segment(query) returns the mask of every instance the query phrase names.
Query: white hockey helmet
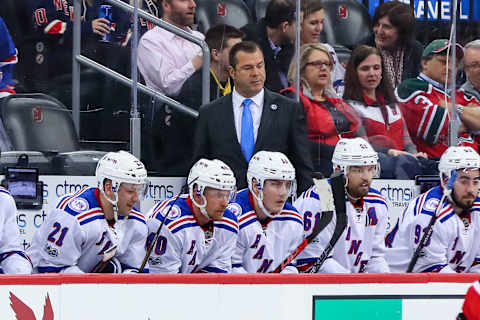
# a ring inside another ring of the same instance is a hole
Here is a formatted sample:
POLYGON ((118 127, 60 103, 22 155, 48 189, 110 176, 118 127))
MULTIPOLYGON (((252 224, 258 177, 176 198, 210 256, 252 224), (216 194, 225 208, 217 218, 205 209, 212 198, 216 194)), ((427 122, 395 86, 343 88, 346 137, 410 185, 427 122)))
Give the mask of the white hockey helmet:
POLYGON ((480 156, 473 148, 464 146, 450 146, 442 155, 438 167, 442 186, 445 187, 443 177, 450 179, 452 172, 459 169, 480 169, 480 156))
POLYGON ((216 159, 212 160, 200 159, 192 167, 188 176, 187 181, 189 188, 189 194, 190 198, 195 205, 200 208, 200 210, 208 219, 209 217, 206 210, 207 201, 204 195, 205 188, 209 187, 214 189, 230 191, 230 200, 232 200, 235 195, 236 187, 236 179, 231 169, 223 161, 216 159), (202 205, 197 203, 194 198, 194 190, 196 186, 197 194, 204 200, 202 205))
POLYGON ((140 190, 144 195, 149 183, 147 176, 147 172, 143 163, 130 153, 125 151, 120 151, 116 152, 110 152, 104 155, 97 163, 96 172, 97 185, 102 193, 112 205, 116 206, 118 201, 118 189, 122 183, 127 183, 141 186, 140 190), (104 184, 105 179, 108 179, 112 181, 112 189, 114 193, 115 199, 113 200, 109 198, 105 195, 104 184))
POLYGON ((280 152, 263 151, 259 151, 250 160, 247 172, 248 187, 253 196, 258 200, 260 206, 268 217, 273 215, 264 208, 263 201, 263 191, 265 180, 280 180, 291 181, 291 186, 289 192, 289 196, 295 194, 296 192, 295 169, 286 155, 280 152), (257 187, 259 191, 258 195, 255 194, 253 186, 253 179, 255 178, 257 187))
POLYGON ((377 176, 380 170, 378 160, 378 154, 365 139, 357 137, 349 139, 343 138, 338 141, 335 147, 332 159, 333 168, 334 170, 339 167, 346 175, 348 166, 360 166, 375 165, 377 168, 377 176))

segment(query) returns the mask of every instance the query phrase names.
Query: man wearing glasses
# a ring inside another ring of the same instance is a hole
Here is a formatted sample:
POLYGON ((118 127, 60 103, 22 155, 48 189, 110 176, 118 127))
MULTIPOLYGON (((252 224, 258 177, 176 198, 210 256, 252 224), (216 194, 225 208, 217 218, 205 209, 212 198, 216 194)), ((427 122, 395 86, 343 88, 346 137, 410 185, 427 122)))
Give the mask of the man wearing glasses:
MULTIPOLYGON (((416 144, 418 152, 424 152, 430 157, 440 157, 448 147, 448 126, 450 119, 449 113, 451 109, 451 76, 453 63, 451 53, 451 44, 445 39, 438 39, 433 41, 424 49, 422 57, 422 71, 418 77, 404 80, 395 90, 400 103, 400 107, 412 140, 416 144)), ((458 133, 462 145, 477 147, 470 133, 480 130, 479 103, 466 96, 462 91, 456 91, 456 105, 454 109, 462 122, 458 133)), ((456 64, 464 57, 463 48, 456 44, 456 64)))
POLYGON ((465 46, 464 67, 467 77, 467 81, 461 88, 467 93, 474 96, 480 102, 480 38, 469 43, 465 46))
POLYGON ((187 180, 189 188, 189 194, 183 194, 160 203, 151 209, 148 220, 149 235, 147 239, 147 247, 154 245, 149 261, 150 273, 194 273, 199 272, 226 273, 231 271, 231 259, 237 239, 238 227, 236 216, 227 209, 227 204, 234 198, 236 181, 232 171, 226 164, 219 160, 199 159, 191 169, 187 180), (155 243, 151 243, 159 227, 161 228, 160 235, 155 243))

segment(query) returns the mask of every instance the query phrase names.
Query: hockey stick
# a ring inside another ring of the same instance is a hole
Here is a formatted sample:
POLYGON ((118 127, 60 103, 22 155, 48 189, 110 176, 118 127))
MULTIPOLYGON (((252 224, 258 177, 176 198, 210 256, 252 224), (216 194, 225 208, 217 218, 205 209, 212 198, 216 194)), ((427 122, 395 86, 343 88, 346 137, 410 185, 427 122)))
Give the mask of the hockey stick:
POLYGON ((329 243, 322 253, 317 259, 309 271, 309 273, 317 273, 327 258, 333 248, 339 239, 347 225, 347 220, 345 198, 345 181, 343 173, 340 172, 333 175, 330 180, 331 182, 335 208, 336 223, 334 231, 329 243))
POLYGON ((115 245, 104 251, 102 259, 92 270, 91 273, 102 273, 102 272, 105 268, 110 260, 111 259, 115 256, 117 249, 117 245, 115 245))
POLYGON ((322 214, 320 219, 316 221, 313 229, 310 235, 307 236, 297 247, 293 252, 289 254, 281 264, 270 273, 279 273, 285 269, 305 248, 308 244, 312 242, 315 237, 329 224, 333 216, 334 206, 334 201, 332 193, 332 189, 330 185, 326 179, 319 180, 314 178, 315 185, 316 185, 319 197, 321 200, 321 210, 322 214))
POLYGON ((448 181, 442 196, 436 209, 426 228, 424 229, 424 233, 415 251, 409 264, 406 272, 411 273, 419 257, 421 252, 431 238, 433 231, 433 227, 443 206, 445 199, 449 197, 452 191, 454 182, 455 182, 457 175, 457 171, 453 171, 448 181))
MULTIPOLYGON (((179 198, 179 194, 173 201, 170 206, 161 223, 155 234, 154 239, 153 239, 151 244, 147 249, 146 255, 145 256, 139 269, 139 273, 143 273, 146 264, 148 260, 149 259, 153 249, 155 247, 161 232, 163 226, 172 208, 175 204, 178 198, 179 198)), ((180 194, 182 194, 183 190, 188 187, 198 179, 198 177, 187 183, 181 188, 180 194)))

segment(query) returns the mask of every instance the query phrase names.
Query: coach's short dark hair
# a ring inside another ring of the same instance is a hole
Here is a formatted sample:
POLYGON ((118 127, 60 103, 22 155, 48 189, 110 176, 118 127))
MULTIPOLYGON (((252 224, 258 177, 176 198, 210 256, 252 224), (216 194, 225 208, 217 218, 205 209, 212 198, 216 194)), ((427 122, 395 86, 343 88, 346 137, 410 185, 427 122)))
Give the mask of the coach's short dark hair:
POLYGON ((212 27, 206 32, 205 36, 205 40, 210 50, 215 49, 221 51, 225 46, 226 42, 230 39, 234 38, 238 38, 242 39, 246 36, 242 31, 232 26, 224 24, 219 24, 212 27))
POLYGON ((373 19, 373 26, 378 25, 379 20, 384 17, 388 17, 393 27, 397 28, 398 34, 398 44, 401 46, 405 46, 410 40, 414 38, 415 34, 415 18, 413 9, 408 5, 404 3, 395 0, 395 1, 386 2, 377 7, 373 19))
POLYGON ((271 0, 268 5, 266 10, 265 19, 266 24, 268 27, 275 28, 279 26, 283 22, 293 22, 295 19, 295 14, 296 6, 294 0, 271 0))
POLYGON ((250 41, 243 41, 236 44, 232 47, 230 51, 229 56, 230 66, 235 67, 238 62, 237 57, 237 53, 241 51, 244 52, 250 53, 254 53, 258 50, 262 51, 261 50, 261 49, 257 43, 250 41))

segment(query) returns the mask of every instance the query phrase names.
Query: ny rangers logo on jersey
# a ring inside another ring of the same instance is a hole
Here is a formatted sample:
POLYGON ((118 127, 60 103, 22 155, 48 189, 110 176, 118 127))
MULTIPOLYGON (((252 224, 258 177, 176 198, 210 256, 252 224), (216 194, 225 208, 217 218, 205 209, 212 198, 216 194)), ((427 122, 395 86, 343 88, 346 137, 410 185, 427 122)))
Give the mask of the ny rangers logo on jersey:
POLYGON ((236 203, 230 203, 227 208, 229 210, 236 216, 239 217, 242 213, 242 209, 240 205, 236 203))
POLYGON ((87 200, 83 198, 75 198, 69 202, 68 206, 73 210, 77 212, 81 212, 85 211, 89 209, 89 204, 87 200))

